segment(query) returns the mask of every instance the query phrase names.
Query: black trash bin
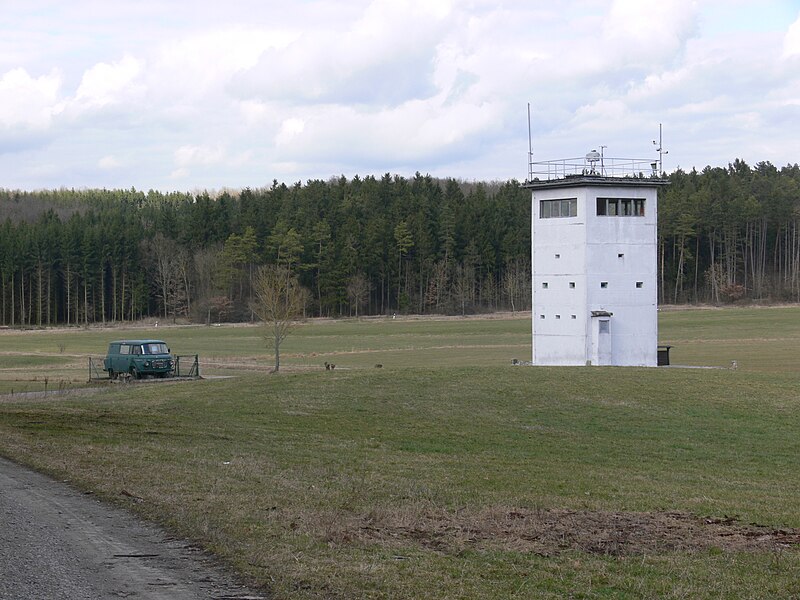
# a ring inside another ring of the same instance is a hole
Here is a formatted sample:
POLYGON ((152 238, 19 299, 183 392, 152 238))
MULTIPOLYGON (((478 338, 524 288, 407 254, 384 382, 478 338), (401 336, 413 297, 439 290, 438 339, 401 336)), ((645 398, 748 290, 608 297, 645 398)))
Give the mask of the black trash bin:
POLYGON ((670 345, 659 345, 657 352, 657 366, 668 366, 670 363, 669 352, 672 346, 670 345))

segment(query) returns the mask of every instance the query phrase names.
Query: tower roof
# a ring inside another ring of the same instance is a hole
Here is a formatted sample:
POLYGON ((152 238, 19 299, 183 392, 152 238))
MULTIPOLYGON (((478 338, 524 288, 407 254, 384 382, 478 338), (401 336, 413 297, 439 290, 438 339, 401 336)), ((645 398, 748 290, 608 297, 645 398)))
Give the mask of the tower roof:
POLYGON ((669 181, 667 179, 655 176, 647 177, 605 177, 597 175, 571 175, 562 178, 546 180, 541 180, 535 179, 524 182, 522 187, 532 189, 544 189, 573 187, 596 186, 619 187, 623 186, 628 187, 659 187, 669 185, 669 181))

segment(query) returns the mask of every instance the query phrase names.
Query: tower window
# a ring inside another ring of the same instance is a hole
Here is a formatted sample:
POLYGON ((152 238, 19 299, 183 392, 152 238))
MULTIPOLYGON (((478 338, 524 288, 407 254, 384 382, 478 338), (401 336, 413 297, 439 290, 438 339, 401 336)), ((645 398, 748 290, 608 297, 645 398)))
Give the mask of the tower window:
POLYGON ((643 282, 641 281, 637 281, 635 285, 636 285, 636 288, 643 288, 643 282))
POLYGON ((574 289, 575 287, 575 282, 569 282, 569 287, 570 289, 574 289))
POLYGON ((600 287, 604 289, 608 287, 608 282, 604 281, 600 283, 600 287))
POLYGON ((560 259, 561 255, 559 254, 555 254, 555 259, 560 259))
POLYGON ((645 214, 645 198, 614 198, 598 197, 596 200, 597 216, 634 216, 643 217, 645 214))
POLYGON ((624 259, 624 253, 618 253, 618 258, 622 259, 623 257, 624 259))
POLYGON ((548 289, 549 285, 548 282, 543 282, 542 284, 542 288, 544 289, 548 289))
POLYGON ((577 198, 569 198, 571 199, 540 200, 540 218, 554 218, 573 217, 577 216, 577 198))
POLYGON ((571 319, 576 320, 577 318, 578 317, 574 314, 572 314, 571 317, 571 319))
POLYGON ((600 320, 599 323, 599 333, 609 333, 610 329, 610 322, 607 320, 600 320))

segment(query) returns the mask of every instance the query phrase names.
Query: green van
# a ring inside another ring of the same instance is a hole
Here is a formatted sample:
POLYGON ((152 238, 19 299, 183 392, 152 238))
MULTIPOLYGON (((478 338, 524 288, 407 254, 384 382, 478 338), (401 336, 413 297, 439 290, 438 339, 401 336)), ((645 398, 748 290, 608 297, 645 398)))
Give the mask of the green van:
POLYGON ((109 373, 109 377, 113 379, 120 374, 127 374, 136 379, 152 375, 163 378, 169 376, 174 368, 174 360, 166 343, 160 340, 122 340, 111 342, 102 368, 109 373))

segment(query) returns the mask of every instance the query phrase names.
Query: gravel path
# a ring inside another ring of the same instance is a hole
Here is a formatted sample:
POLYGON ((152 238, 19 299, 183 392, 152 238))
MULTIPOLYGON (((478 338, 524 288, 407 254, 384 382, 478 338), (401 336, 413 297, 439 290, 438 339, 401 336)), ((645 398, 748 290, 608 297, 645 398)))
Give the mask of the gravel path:
POLYGON ((207 555, 183 541, 171 538, 154 526, 141 522, 125 511, 105 505, 89 495, 77 492, 68 486, 0 458, 0 599, 17 600, 49 599, 54 600, 93 600, 109 598, 130 598, 154 600, 213 599, 263 599, 267 598, 242 587, 207 555))

